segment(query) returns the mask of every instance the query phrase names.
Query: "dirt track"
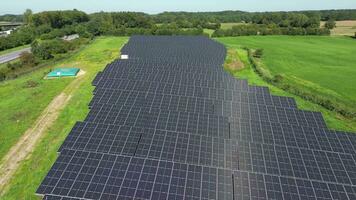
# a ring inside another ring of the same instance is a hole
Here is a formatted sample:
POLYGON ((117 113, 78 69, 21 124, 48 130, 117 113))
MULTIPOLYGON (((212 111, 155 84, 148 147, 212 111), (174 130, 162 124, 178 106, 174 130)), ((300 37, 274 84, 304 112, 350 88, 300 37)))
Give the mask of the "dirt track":
MULTIPOLYGON (((5 156, 1 162, 0 167, 0 196, 6 191, 6 187, 13 175, 21 164, 21 162, 30 156, 36 145, 40 139, 46 132, 51 125, 55 122, 59 115, 61 110, 65 107, 71 98, 71 95, 69 95, 64 92, 63 91, 60 95, 56 96, 43 112, 41 114, 32 127, 27 130, 19 140, 9 151, 5 156)), ((74 81, 70 83, 64 91, 75 91, 79 86, 83 79, 83 75, 85 74, 85 71, 81 71, 81 72, 74 81)))
POLYGON ((57 119, 59 112, 67 103, 72 96, 62 93, 56 97, 42 113, 38 120, 36 122, 34 126, 27 130, 17 143, 14 145, 3 159, 3 163, 0 167, 0 191, 2 191, 3 187, 7 184, 16 170, 19 166, 22 160, 26 159, 28 155, 32 152, 35 145, 39 139, 44 133, 53 123, 57 119))

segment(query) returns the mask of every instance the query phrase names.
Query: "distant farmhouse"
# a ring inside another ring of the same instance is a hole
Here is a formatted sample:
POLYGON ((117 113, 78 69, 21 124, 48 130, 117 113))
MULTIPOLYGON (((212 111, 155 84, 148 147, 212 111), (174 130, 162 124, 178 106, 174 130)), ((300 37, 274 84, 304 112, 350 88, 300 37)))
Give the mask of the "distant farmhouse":
POLYGON ((0 22, 0 37, 5 37, 9 35, 15 30, 21 26, 23 25, 23 23, 17 22, 0 22))
POLYGON ((10 35, 13 30, 7 30, 5 31, 0 31, 0 37, 5 37, 9 35, 10 35))
POLYGON ((65 36, 61 38, 62 40, 69 41, 79 38, 79 35, 78 34, 75 34, 71 35, 65 36))

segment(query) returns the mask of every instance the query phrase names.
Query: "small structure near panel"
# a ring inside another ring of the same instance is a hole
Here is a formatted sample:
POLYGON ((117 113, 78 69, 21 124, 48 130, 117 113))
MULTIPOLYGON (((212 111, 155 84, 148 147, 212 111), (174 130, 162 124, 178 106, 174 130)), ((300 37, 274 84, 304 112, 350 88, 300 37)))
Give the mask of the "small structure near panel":
POLYGON ((47 78, 64 77, 73 77, 77 75, 80 70, 79 68, 57 68, 59 69, 55 69, 48 74, 47 77, 47 78))
POLYGON ((121 55, 121 59, 129 59, 129 55, 121 55))

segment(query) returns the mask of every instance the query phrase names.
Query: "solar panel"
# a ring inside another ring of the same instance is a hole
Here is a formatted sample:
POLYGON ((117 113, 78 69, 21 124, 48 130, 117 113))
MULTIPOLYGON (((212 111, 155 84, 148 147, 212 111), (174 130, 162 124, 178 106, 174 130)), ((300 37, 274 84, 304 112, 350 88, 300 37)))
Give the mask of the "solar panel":
POLYGON ((96 76, 92 83, 95 87, 93 98, 89 105, 90 111, 84 121, 76 123, 59 149, 59 156, 39 187, 36 193, 48 200, 96 199, 294 199, 356 199, 356 135, 344 132, 328 130, 321 113, 299 110, 293 98, 275 96, 271 95, 267 87, 251 86, 244 80, 237 80, 224 71, 222 66, 227 53, 224 46, 205 37, 177 36, 133 36, 122 49, 122 53, 130 57, 125 60, 115 60, 96 76))

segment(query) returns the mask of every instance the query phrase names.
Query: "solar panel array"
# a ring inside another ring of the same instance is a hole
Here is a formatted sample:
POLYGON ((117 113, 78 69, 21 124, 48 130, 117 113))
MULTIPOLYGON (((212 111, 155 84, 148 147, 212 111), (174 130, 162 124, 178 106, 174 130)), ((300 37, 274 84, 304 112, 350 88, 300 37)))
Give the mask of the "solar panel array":
POLYGON ((226 73, 222 66, 227 52, 223 45, 204 37, 174 36, 135 36, 122 48, 122 53, 129 55, 130 60, 117 60, 107 66, 104 71, 99 73, 93 82, 96 87, 93 98, 89 105, 91 109, 85 121, 76 123, 59 150, 60 155, 36 192, 49 200, 82 199, 282 199, 356 199, 356 136, 349 133, 328 130, 320 113, 299 110, 293 98, 273 96, 266 87, 249 86, 246 80, 237 80, 226 73))

